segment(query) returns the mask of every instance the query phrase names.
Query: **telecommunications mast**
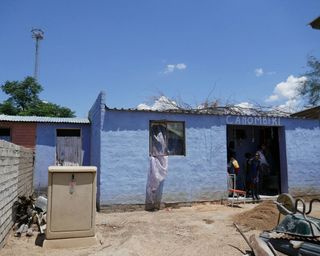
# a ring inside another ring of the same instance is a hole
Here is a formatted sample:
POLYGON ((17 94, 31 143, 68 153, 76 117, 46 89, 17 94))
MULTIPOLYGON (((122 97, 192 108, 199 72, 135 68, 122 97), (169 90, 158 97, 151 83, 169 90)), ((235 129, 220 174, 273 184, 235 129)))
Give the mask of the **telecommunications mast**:
POLYGON ((38 61, 39 55, 39 44, 40 40, 43 40, 44 36, 44 32, 40 29, 34 28, 31 30, 32 36, 32 38, 34 38, 36 43, 35 46, 35 62, 34 75, 34 79, 37 80, 38 76, 39 60, 38 61))

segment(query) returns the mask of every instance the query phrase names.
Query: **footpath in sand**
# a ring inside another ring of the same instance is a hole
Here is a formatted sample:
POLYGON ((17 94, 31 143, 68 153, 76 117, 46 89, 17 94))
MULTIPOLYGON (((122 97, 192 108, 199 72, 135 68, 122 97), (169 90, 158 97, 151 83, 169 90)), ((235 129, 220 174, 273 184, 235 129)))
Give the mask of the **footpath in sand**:
MULTIPOLYGON (((272 203, 265 202, 258 205, 252 204, 241 205, 233 208, 221 205, 209 204, 200 204, 190 207, 185 207, 178 209, 172 209, 168 208, 157 212, 148 212, 142 211, 104 214, 105 213, 97 213, 96 223, 97 231, 98 245, 93 247, 87 248, 52 250, 46 250, 35 245, 35 237, 28 238, 24 236, 20 238, 14 237, 12 232, 5 247, 0 250, 0 256, 43 255, 57 256, 60 255, 79 255, 83 256, 90 255, 153 256, 168 255, 172 256, 181 255, 200 255, 204 256, 209 255, 243 255, 240 251, 244 252, 249 249, 244 240, 234 227, 233 222, 237 222, 248 238, 251 234, 259 234, 262 230, 272 228, 277 220, 278 212, 272 203)), ((315 210, 318 215, 320 215, 320 208, 318 205, 315 210)))

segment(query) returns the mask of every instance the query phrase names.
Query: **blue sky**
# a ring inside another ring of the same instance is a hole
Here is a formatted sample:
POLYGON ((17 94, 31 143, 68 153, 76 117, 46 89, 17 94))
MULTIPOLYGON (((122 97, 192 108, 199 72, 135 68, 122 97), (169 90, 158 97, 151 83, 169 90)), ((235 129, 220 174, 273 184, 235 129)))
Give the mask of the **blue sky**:
MULTIPOLYGON (((320 56, 320 31, 311 29, 307 24, 320 14, 320 1, 269 0, 262 1, 252 0, 240 1, 188 0, 84 1, 59 0, 51 1, 26 1, 2 0, 0 6, 0 83, 10 80, 20 80, 33 73, 34 63, 34 44, 30 31, 35 26, 45 31, 45 39, 41 42, 39 80, 45 89, 40 96, 44 100, 67 106, 74 110, 79 117, 85 117, 101 89, 107 92, 107 105, 111 107, 135 107, 142 102, 146 103, 159 92, 195 105, 205 100, 209 95, 211 99, 220 99, 221 104, 227 103, 255 102, 263 105, 284 104, 290 97, 291 86, 306 70, 306 59, 308 55, 320 56)), ((8 97, 1 92, 0 101, 8 97)))

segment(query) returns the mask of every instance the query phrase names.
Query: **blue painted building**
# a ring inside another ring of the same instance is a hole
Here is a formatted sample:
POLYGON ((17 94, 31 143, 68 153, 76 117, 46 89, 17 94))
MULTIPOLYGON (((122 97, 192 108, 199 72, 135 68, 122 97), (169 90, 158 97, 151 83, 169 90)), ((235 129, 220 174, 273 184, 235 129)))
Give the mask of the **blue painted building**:
POLYGON ((199 113, 188 111, 150 111, 115 109, 108 109, 105 104, 105 94, 101 92, 89 113, 89 118, 91 122, 90 141, 91 146, 90 163, 98 167, 98 191, 97 200, 99 205, 130 204, 144 204, 146 193, 146 185, 150 162, 149 157, 152 150, 153 144, 150 134, 150 128, 157 124, 167 130, 170 138, 167 143, 169 153, 168 168, 168 175, 164 183, 162 202, 185 202, 215 200, 224 198, 227 187, 227 155, 231 143, 241 167, 245 164, 244 154, 249 152, 254 154, 261 144, 267 144, 270 150, 269 159, 271 171, 266 178, 264 187, 266 194, 274 194, 289 192, 296 195, 302 194, 320 194, 319 168, 320 164, 320 136, 319 120, 284 117, 216 114, 199 113))
POLYGON ((37 124, 36 131, 35 162, 34 179, 34 187, 36 191, 47 189, 48 181, 48 166, 55 165, 90 165, 90 123, 88 119, 70 118, 59 118, 37 117, 32 117, 37 124))

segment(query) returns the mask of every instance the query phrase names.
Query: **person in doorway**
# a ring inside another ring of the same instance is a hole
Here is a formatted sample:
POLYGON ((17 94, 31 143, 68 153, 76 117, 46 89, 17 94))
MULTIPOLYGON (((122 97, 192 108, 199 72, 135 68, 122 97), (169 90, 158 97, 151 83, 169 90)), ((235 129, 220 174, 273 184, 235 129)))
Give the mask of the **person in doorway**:
POLYGON ((270 173, 270 166, 267 160, 266 155, 266 148, 265 144, 262 144, 256 153, 257 154, 259 154, 260 165, 260 169, 259 186, 261 190, 261 192, 265 194, 267 192, 265 188, 265 183, 270 173))
POLYGON ((231 156, 228 156, 227 173, 228 171, 228 185, 229 197, 231 197, 233 196, 233 192, 230 191, 230 189, 235 189, 235 184, 236 176, 234 167, 231 161, 231 156))
POLYGON ((245 185, 246 196, 249 197, 250 194, 252 194, 252 190, 251 173, 251 166, 252 154, 248 152, 246 153, 245 154, 245 161, 243 170, 245 185))
POLYGON ((228 160, 232 157, 236 157, 235 146, 235 145, 234 141, 230 141, 227 148, 227 154, 228 160))
POLYGON ((229 165, 228 163, 229 170, 229 174, 234 174, 230 176, 232 177, 232 188, 235 189, 243 190, 243 184, 240 173, 240 168, 238 162, 233 155, 230 158, 229 165), (234 185, 235 183, 235 187, 234 185))
POLYGON ((261 167, 260 156, 257 152, 254 157, 251 161, 251 174, 252 192, 252 197, 254 201, 256 200, 260 200, 259 191, 259 179, 261 167))

